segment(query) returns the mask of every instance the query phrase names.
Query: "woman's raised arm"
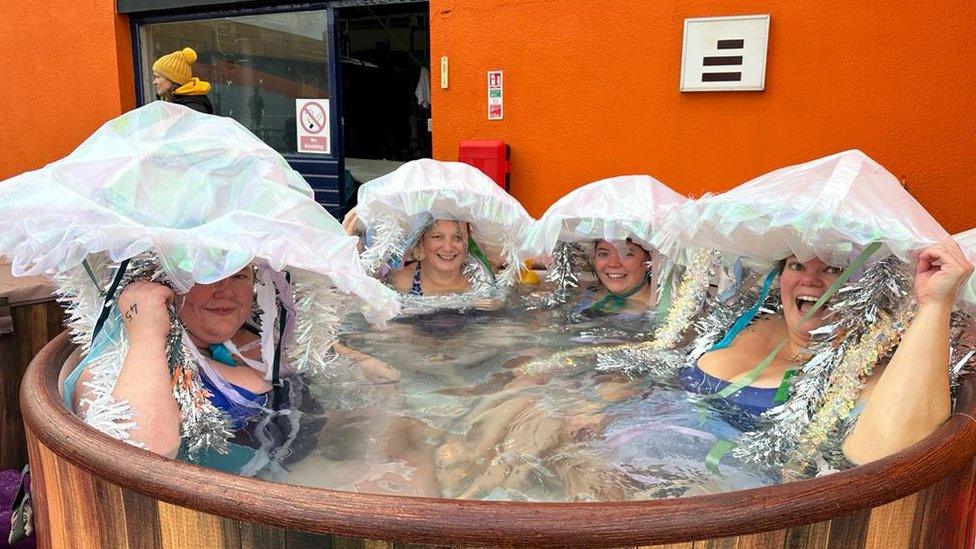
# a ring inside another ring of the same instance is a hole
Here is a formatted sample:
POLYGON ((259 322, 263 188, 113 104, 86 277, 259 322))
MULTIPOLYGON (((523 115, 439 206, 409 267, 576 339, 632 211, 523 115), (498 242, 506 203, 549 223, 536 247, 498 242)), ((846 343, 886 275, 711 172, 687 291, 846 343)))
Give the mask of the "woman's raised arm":
MULTIPOLYGON (((128 336, 128 347, 121 372, 111 396, 118 401, 128 401, 133 412, 133 420, 137 425, 130 433, 132 440, 143 443, 150 451, 171 457, 176 455, 181 441, 179 432, 180 410, 173 396, 166 356, 166 338, 171 326, 167 306, 173 298, 173 292, 165 286, 156 283, 137 281, 126 287, 119 297, 118 304, 128 336)), ((86 411, 82 403, 87 392, 84 388, 85 374, 75 397, 75 408, 83 415, 86 411)))
POLYGON ((843 446, 844 454, 855 463, 866 463, 902 450, 932 433, 950 414, 951 401, 948 375, 950 315, 959 289, 973 272, 973 267, 955 241, 949 240, 922 250, 917 262, 915 288, 918 305, 917 314, 904 334, 896 351, 871 392, 865 408, 843 446))

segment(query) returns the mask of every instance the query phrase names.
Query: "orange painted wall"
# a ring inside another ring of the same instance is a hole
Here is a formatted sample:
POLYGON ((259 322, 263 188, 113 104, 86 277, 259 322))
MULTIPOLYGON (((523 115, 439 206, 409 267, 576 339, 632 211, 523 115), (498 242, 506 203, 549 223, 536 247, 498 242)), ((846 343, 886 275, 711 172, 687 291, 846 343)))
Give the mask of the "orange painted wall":
POLYGON ((131 43, 127 18, 115 15, 115 0, 73 0, 69 2, 41 2, 34 0, 5 0, 0 6, 0 108, 2 124, 0 131, 0 180, 37 168, 66 155, 106 121, 134 107, 131 43))
POLYGON ((648 173, 686 195, 725 190, 767 171, 850 148, 860 148, 908 184, 909 190, 951 233, 976 226, 976 66, 975 62, 976 11, 968 0, 931 0, 927 2, 778 0, 760 2, 745 0, 519 0, 430 0, 434 157, 455 160, 460 139, 498 137, 512 146, 512 192, 536 217, 565 192, 596 179, 630 173, 648 173), (771 13, 765 92, 678 93, 684 18, 771 13), (505 120, 486 121, 486 70, 505 70, 505 120), (439 59, 448 55, 450 88, 440 89, 439 59))

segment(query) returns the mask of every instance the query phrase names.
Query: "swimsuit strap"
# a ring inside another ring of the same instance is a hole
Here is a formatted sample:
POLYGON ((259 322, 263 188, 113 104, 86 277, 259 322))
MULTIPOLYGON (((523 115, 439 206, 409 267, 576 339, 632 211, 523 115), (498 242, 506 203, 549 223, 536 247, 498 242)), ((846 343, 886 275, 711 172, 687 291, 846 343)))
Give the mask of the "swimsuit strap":
POLYGON ((415 295, 422 296, 423 294, 420 277, 421 277, 420 266, 419 261, 414 272, 411 288, 408 295, 415 295))
POLYGON ((778 268, 773 268, 767 275, 763 283, 760 294, 755 304, 741 315, 734 323, 722 339, 711 347, 708 351, 715 351, 729 347, 738 334, 751 323, 756 316, 768 297, 770 290, 772 284, 778 274, 778 268))

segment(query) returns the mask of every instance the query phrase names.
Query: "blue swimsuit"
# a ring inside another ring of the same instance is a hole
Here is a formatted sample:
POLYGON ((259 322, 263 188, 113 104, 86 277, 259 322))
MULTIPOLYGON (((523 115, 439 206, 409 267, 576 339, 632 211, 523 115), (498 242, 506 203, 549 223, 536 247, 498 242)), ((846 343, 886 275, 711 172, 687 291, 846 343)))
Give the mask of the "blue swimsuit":
MULTIPOLYGON (((206 375, 201 375, 202 386, 210 393, 208 400, 217 408, 227 413, 230 417, 233 431, 240 430, 247 424, 249 420, 260 412, 258 409, 238 405, 230 401, 209 379, 206 375)), ((246 399, 263 407, 267 405, 268 393, 255 394, 237 385, 227 382, 230 386, 246 399)))
MULTIPOLYGON (((777 405, 774 401, 779 388, 764 388, 745 386, 723 400, 754 416, 758 416, 777 405)), ((681 370, 679 374, 680 381, 683 387, 690 392, 706 395, 716 394, 729 386, 731 382, 715 377, 701 370, 696 359, 694 364, 681 370)))

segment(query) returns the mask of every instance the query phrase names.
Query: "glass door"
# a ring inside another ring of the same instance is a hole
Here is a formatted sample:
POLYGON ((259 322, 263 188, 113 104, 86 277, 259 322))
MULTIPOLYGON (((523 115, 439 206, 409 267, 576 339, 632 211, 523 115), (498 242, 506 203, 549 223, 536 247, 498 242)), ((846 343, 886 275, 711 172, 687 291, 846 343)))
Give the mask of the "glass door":
POLYGON ((338 43, 342 98, 341 109, 343 136, 344 165, 351 185, 359 185, 394 170, 406 161, 431 156, 431 137, 429 123, 431 113, 429 8, 428 2, 393 2, 383 5, 376 2, 352 2, 335 9, 335 26, 338 43))
POLYGON ((192 68, 195 75, 213 85, 209 96, 218 115, 234 118, 275 149, 284 155, 291 165, 304 176, 316 192, 316 199, 334 215, 341 216, 349 199, 342 159, 341 127, 331 121, 340 120, 335 89, 335 65, 332 61, 336 41, 332 39, 331 8, 296 11, 232 11, 150 18, 134 21, 138 39, 137 61, 140 103, 144 104, 156 99, 152 81, 152 63, 160 56, 188 46, 196 50, 198 57, 192 68), (303 100, 312 100, 328 109, 326 117, 316 117, 320 122, 324 119, 326 127, 317 129, 330 140, 328 150, 300 151, 297 106, 306 104, 303 100))

